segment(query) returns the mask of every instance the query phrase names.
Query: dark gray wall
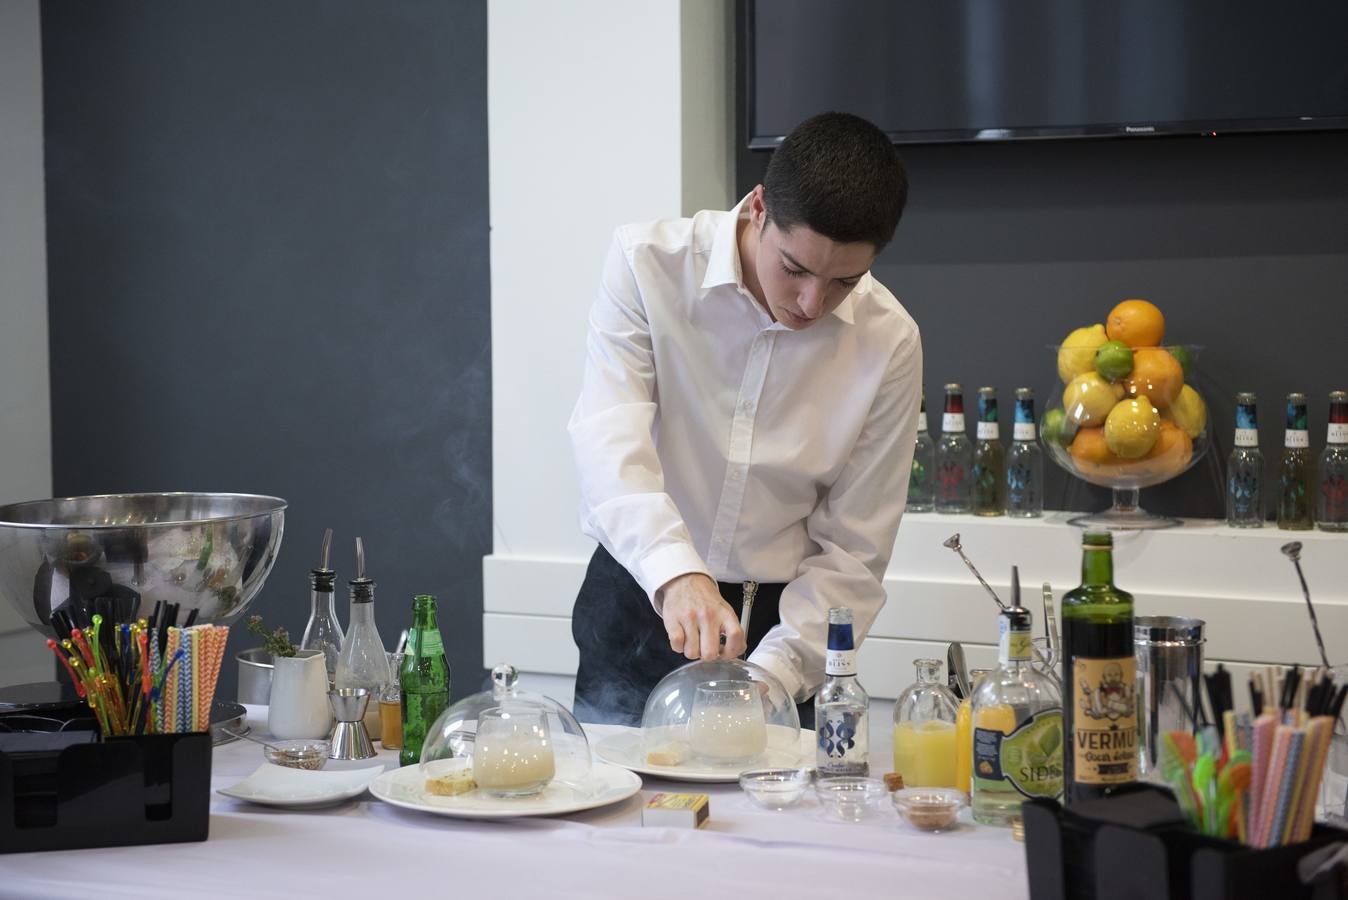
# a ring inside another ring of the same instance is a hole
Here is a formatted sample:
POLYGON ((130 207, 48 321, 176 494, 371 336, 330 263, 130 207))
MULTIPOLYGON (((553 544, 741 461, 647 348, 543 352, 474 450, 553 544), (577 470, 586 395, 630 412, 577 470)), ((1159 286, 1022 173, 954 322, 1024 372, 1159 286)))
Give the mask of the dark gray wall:
MULTIPOLYGON (((458 693, 477 690, 481 672, 481 557, 490 551, 490 371, 485 2, 290 0, 284 3, 46 2, 42 8, 55 492, 60 495, 139 490, 244 491, 279 495, 290 500, 282 555, 253 609, 299 638, 308 615, 307 570, 316 563, 323 528, 335 529, 341 620, 348 620, 344 580, 353 576, 353 537, 365 537, 382 635, 390 647, 409 620, 412 593, 435 593, 458 693)), ((233 652, 257 643, 239 627, 231 637, 223 697, 234 694, 233 652)))
MULTIPOLYGON (((1167 315, 1167 340, 1207 345, 1198 362, 1198 385, 1209 401, 1216 445, 1207 458, 1170 483, 1143 491, 1141 504, 1149 510, 1187 516, 1224 517, 1222 475, 1233 435, 1235 391, 1254 390, 1259 396, 1261 443, 1267 463, 1266 489, 1273 485, 1282 441, 1284 396, 1295 389, 1309 394, 1314 452, 1324 446, 1328 391, 1348 386, 1342 351, 1348 269, 1348 132, 1185 138, 1064 141, 901 147, 910 171, 911 200, 895 239, 873 270, 913 314, 923 331, 926 389, 937 429, 942 383, 959 380, 969 393, 984 383, 999 388, 1003 421, 1009 423, 1010 393, 1020 384, 1035 387, 1041 409, 1057 378, 1051 345, 1079 325, 1102 321, 1117 300, 1147 297, 1167 315)), ((1095 509, 1108 505, 1107 495, 1048 464, 1048 505, 1062 509, 1095 509)), ((742 195, 762 179, 768 155, 739 151, 737 181, 742 195)))

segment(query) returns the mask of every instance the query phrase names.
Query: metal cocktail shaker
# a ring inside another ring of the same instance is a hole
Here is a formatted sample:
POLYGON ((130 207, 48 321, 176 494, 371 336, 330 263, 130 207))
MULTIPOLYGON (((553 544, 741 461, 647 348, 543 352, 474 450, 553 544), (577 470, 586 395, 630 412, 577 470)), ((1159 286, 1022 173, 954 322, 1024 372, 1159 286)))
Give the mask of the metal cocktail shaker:
POLYGON ((1200 696, 1205 622, 1200 619, 1167 616, 1135 617, 1134 624, 1139 740, 1139 776, 1156 781, 1161 737, 1167 731, 1193 732, 1200 696))

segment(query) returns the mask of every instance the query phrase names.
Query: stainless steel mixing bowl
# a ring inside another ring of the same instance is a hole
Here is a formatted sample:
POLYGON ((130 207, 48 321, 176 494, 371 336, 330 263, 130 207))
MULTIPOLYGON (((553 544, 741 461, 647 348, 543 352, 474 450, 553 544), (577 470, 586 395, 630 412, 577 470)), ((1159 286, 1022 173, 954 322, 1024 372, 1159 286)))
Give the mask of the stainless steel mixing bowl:
POLYGON ((274 563, 281 544, 286 502, 276 497, 236 494, 190 493, 147 493, 51 499, 0 506, 0 592, 29 624, 52 636, 52 615, 58 609, 88 615, 94 606, 148 618, 156 601, 179 604, 180 623, 194 609, 199 623, 229 624, 240 616, 261 588, 274 563))

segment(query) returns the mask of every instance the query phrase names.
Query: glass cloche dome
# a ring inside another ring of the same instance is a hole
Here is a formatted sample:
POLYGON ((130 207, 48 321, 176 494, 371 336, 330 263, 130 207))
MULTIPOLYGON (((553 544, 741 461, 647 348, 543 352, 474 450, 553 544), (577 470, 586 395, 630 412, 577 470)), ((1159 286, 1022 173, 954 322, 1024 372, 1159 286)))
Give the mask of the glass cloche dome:
POLYGON ((448 707, 429 728, 420 757, 420 769, 430 793, 449 795, 475 790, 497 797, 523 797, 538 794, 552 784, 561 783, 573 788, 584 788, 592 767, 590 746, 584 731, 571 712, 549 697, 520 690, 518 670, 508 664, 493 668, 491 689, 472 695, 448 707))
POLYGON ((658 683, 646 702, 643 718, 643 741, 647 764, 674 767, 690 762, 697 766, 741 770, 777 757, 795 758, 800 753, 801 739, 799 716, 793 699, 775 676, 759 666, 737 659, 696 660, 673 671, 658 683))

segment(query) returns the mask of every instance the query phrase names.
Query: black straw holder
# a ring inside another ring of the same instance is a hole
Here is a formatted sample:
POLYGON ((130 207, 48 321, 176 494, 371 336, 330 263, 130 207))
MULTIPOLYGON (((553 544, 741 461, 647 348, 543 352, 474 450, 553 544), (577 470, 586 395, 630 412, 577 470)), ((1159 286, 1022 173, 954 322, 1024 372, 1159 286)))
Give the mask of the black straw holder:
POLYGON ((58 750, 11 754, 0 751, 0 853, 199 841, 208 838, 212 744, 208 733, 186 733, 110 738, 102 742, 75 745, 58 750))

